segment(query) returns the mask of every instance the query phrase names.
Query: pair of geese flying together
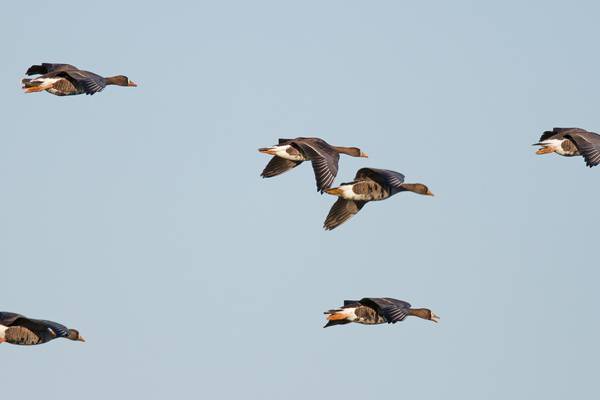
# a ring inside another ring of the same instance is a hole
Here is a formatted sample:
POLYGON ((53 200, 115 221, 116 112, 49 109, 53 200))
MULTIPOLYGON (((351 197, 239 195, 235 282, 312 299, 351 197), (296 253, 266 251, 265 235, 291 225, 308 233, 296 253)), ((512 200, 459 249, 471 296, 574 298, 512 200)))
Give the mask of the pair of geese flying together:
POLYGON ((356 157, 369 157, 361 149, 354 147, 348 147, 332 146, 320 138, 308 137, 300 137, 295 139, 280 139, 277 145, 265 148, 260 148, 259 152, 273 156, 261 175, 264 179, 277 176, 298 166, 304 161, 311 161, 316 180, 317 191, 339 197, 332 207, 324 223, 324 229, 333 230, 359 212, 367 202, 383 200, 403 191, 408 191, 423 195, 434 196, 425 184, 417 183, 404 183, 405 176, 398 172, 384 169, 362 168, 358 170, 353 181, 348 183, 342 183, 339 187, 331 188, 338 171, 338 165, 340 154, 356 157))
MULTIPOLYGON (((384 200, 400 192, 407 191, 423 195, 434 196, 425 184, 417 183, 404 183, 405 176, 398 172, 384 169, 362 168, 358 170, 353 181, 335 188, 331 188, 338 171, 338 165, 340 154, 356 157, 369 157, 360 148, 333 146, 319 138, 309 137, 300 137, 295 139, 280 139, 277 145, 265 148, 260 148, 259 152, 273 156, 261 174, 263 178, 274 177, 293 169, 305 161, 311 161, 316 180, 317 191, 340 197, 332 207, 323 225, 326 230, 333 230, 359 212, 367 202, 384 200)), ((580 128, 553 128, 553 130, 544 132, 535 146, 543 146, 535 153, 540 154, 556 153, 563 156, 582 156, 589 168, 600 164, 600 135, 580 128)))
MULTIPOLYGON (((360 300, 345 300, 343 306, 325 312, 327 320, 325 327, 348 324, 353 322, 368 325, 373 325, 386 323, 392 324, 402 321, 408 316, 414 316, 438 323, 439 317, 428 308, 414 308, 407 302, 391 298, 374 298, 368 297, 360 300)), ((27 346, 44 344, 58 338, 63 338, 75 341, 86 342, 77 329, 70 329, 63 325, 53 321, 28 318, 20 314, 9 312, 0 312, 0 344, 5 343, 27 346)))
POLYGON ((26 78, 22 80, 24 93, 29 93, 45 91, 58 96, 66 96, 83 94, 92 95, 101 91, 107 86, 112 85, 134 87, 138 85, 124 75, 120 75, 109 77, 103 77, 92 72, 81 70, 72 65, 68 64, 43 63, 40 65, 33 65, 26 71, 26 75, 41 75, 32 79, 26 78))

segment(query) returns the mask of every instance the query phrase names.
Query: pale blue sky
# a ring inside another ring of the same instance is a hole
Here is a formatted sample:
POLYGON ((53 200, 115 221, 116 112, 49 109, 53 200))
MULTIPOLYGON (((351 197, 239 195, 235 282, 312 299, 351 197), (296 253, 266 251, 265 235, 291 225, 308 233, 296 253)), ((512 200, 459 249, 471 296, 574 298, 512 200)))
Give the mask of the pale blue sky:
POLYGON ((55 320, 79 329, 89 342, 82 344, 64 340, 33 348, 0 345, 3 368, 2 398, 87 399, 387 399, 587 399, 595 394, 599 349, 597 233, 600 168, 588 169, 581 158, 538 157, 531 146, 543 130, 566 125, 600 131, 598 29, 600 7, 596 2, 362 1, 145 2, 17 1, 2 4, 0 83, 0 105, 3 111, 0 152, 0 262, 2 266, 1 309, 55 320), (334 197, 316 194, 312 169, 306 165, 278 178, 263 180, 258 176, 269 159, 255 149, 295 136, 321 136, 332 144, 362 147, 370 159, 342 158, 337 182, 348 181, 362 165, 403 171, 409 181, 426 183, 437 197, 401 194, 387 201, 368 205, 358 216, 332 233, 320 228, 334 197), (140 84, 138 89, 111 87, 99 95, 61 98, 46 94, 23 95, 18 84, 28 66, 42 62, 65 62, 106 75, 124 74, 140 84), (324 311, 346 299, 386 295, 433 309, 442 319, 438 325, 413 318, 393 326, 345 326, 322 330, 324 311))

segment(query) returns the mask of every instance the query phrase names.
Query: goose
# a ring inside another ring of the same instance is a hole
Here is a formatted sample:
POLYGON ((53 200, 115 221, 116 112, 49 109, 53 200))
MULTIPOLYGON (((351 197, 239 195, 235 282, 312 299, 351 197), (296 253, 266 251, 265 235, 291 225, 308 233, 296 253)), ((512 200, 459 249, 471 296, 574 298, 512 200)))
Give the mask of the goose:
POLYGON ((339 197, 332 207, 324 223, 324 229, 329 230, 334 229, 349 219, 360 211, 367 202, 384 200, 400 192, 407 191, 413 192, 422 195, 435 196, 426 185, 419 183, 404 183, 404 175, 394 171, 384 169, 366 168, 362 168, 357 171, 354 181, 348 183, 344 183, 339 187, 327 189, 326 193, 339 197))
POLYGON ((311 161, 316 179, 317 191, 322 192, 331 187, 338 171, 339 154, 345 154, 350 156, 367 158, 368 154, 355 147, 343 147, 330 145, 322 139, 311 137, 301 137, 294 139, 279 139, 278 144, 270 147, 257 149, 259 152, 273 156, 261 174, 262 178, 268 178, 276 176, 288 171, 299 165, 304 161, 311 161))
POLYGON ((553 153, 568 157, 575 156, 583 156, 587 166, 591 168, 600 163, 600 135, 580 128, 553 128, 553 131, 545 131, 540 138, 538 142, 532 145, 542 147, 535 152, 539 155, 553 153))
POLYGON ((43 63, 40 65, 33 65, 25 72, 28 76, 41 74, 41 76, 32 79, 26 78, 22 80, 24 93, 29 93, 45 91, 58 96, 66 96, 83 94, 92 95, 103 90, 106 86, 111 85, 135 87, 138 85, 125 76, 119 75, 106 78, 91 72, 81 70, 74 66, 69 64, 61 64, 43 63))
POLYGON ((69 329, 63 325, 52 321, 33 319, 28 318, 20 314, 9 312, 0 312, 0 344, 4 342, 17 345, 36 345, 46 343, 57 338, 64 338, 76 341, 86 342, 76 329, 69 329))
POLYGON ((371 298, 367 297, 360 300, 345 300, 343 306, 338 308, 326 311, 327 318, 327 322, 324 328, 336 325, 341 325, 351 323, 357 323, 369 325, 381 324, 385 323, 392 324, 403 320, 408 316, 414 316, 437 323, 440 319, 437 315, 427 308, 412 308, 410 303, 392 298, 371 298))

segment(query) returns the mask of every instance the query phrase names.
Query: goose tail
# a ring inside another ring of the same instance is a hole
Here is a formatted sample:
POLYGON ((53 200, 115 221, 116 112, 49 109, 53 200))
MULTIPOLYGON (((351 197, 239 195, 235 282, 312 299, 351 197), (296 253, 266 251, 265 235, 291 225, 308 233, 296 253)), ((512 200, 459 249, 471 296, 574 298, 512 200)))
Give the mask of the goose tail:
POLYGON ((22 88, 25 93, 40 92, 52 88, 55 80, 51 80, 31 79, 26 78, 21 80, 22 88))
POLYGON ((338 309, 336 310, 330 310, 324 313, 327 315, 327 322, 324 328, 330 327, 330 326, 347 324, 352 322, 351 316, 346 309, 338 309))

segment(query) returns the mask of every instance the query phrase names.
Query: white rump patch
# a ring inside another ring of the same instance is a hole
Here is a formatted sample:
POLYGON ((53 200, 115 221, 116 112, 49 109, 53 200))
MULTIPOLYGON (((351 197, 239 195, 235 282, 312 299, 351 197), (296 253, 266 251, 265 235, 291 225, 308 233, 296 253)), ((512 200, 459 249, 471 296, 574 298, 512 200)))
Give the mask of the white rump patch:
POLYGON ((563 140, 564 141, 569 139, 549 139, 541 142, 539 142, 543 145, 548 147, 552 149, 557 153, 564 156, 567 155, 571 155, 571 153, 565 152, 562 147, 563 140))
POLYGON ((367 194, 356 194, 353 190, 353 184, 349 184, 347 185, 343 185, 338 187, 338 189, 342 190, 342 194, 338 197, 341 197, 347 200, 364 201, 371 200, 370 196, 367 194))
POLYGON ((290 145, 284 145, 282 146, 274 146, 270 148, 274 150, 276 150, 275 155, 281 158, 294 161, 305 161, 304 157, 300 154, 291 155, 285 151, 291 147, 290 145))
POLYGON ((354 321, 358 319, 358 318, 355 313, 356 307, 352 307, 350 308, 346 308, 340 309, 334 314, 340 314, 345 316, 347 320, 354 321))
POLYGON ((52 85, 57 82, 63 79, 64 78, 38 78, 33 80, 30 82, 40 83, 45 86, 46 85, 52 85))

